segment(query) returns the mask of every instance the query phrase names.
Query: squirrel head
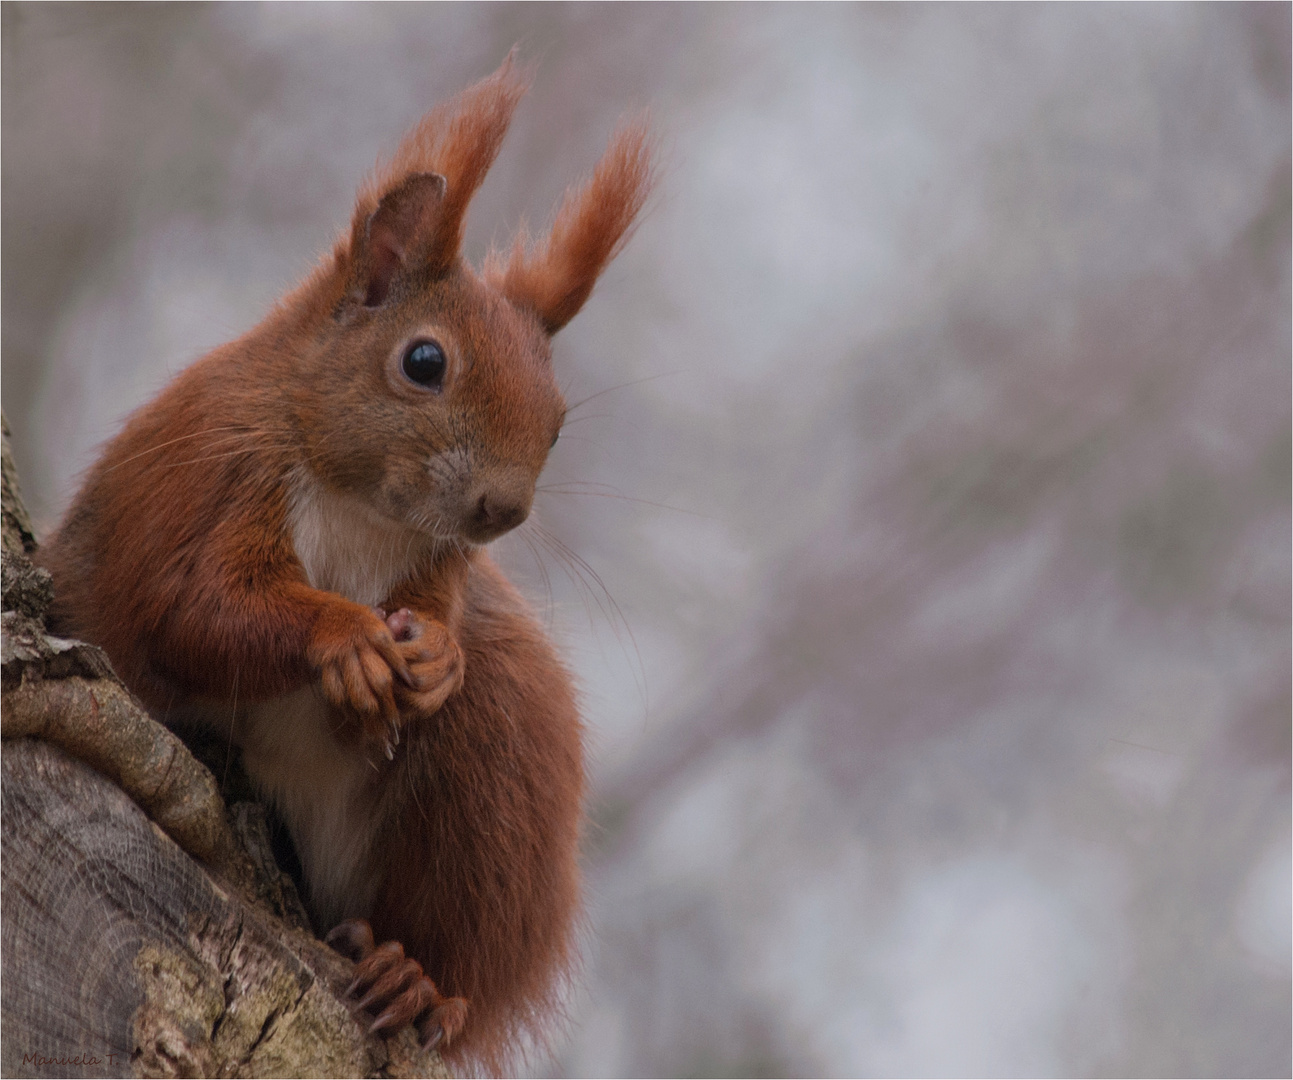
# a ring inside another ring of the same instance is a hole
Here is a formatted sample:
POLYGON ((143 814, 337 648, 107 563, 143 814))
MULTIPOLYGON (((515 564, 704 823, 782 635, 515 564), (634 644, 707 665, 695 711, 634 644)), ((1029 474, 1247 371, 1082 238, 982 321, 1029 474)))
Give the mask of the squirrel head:
POLYGON ((447 541, 483 544, 521 523, 529 513, 539 473, 561 429, 566 408, 553 373, 550 340, 582 307, 602 270, 622 247, 651 188, 651 152, 643 120, 621 125, 591 177, 568 190, 548 235, 534 242, 522 230, 507 255, 492 253, 478 276, 460 254, 466 208, 493 161, 528 80, 514 62, 515 50, 494 74, 427 114, 360 189, 350 229, 318 271, 286 305, 303 316, 290 392, 295 430, 303 433, 308 469, 326 486, 361 498, 384 516, 447 541))

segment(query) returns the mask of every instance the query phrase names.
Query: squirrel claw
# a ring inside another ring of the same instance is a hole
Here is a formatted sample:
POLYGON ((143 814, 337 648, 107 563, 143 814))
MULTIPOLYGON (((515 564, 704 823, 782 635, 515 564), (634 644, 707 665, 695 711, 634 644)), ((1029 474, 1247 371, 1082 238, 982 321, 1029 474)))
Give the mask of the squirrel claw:
POLYGON ((465 1024, 468 1003, 462 998, 440 998, 436 1007, 416 1025, 424 1051, 433 1049, 442 1043, 450 1044, 465 1024))
POLYGON ((378 616, 379 609, 360 607, 338 598, 316 618, 306 659, 317 672, 322 693, 332 705, 355 718, 369 736, 383 725, 398 724, 399 710, 395 692, 413 684, 413 675, 403 650, 396 643, 385 621, 378 616))
POLYGON ((364 919, 350 919, 340 924, 327 935, 326 942, 357 961, 355 976, 343 995, 348 998, 364 994, 355 1004, 356 1009, 377 1014, 367 1029, 372 1034, 391 1034, 410 1022, 416 1026, 421 1045, 427 1050, 451 1042, 465 1023, 468 1002, 461 998, 445 998, 415 960, 406 957, 401 943, 392 941, 375 947, 371 927, 364 919))

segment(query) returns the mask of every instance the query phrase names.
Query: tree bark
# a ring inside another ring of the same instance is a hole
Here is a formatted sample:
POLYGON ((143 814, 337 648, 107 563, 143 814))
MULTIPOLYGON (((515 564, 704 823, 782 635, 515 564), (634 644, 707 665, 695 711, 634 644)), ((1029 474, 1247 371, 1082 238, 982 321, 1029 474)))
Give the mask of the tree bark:
POLYGON ((5 1076, 448 1076, 437 1054, 422 1054, 410 1027, 387 1039, 367 1035, 365 1022, 343 999, 354 965, 314 938, 294 886, 275 864, 261 807, 248 801, 226 808, 213 776, 170 731, 152 720, 117 679, 100 649, 47 635, 42 618, 52 596, 48 575, 30 564, 36 541, 18 493, 5 425, 3 447, 3 700, 0 778, 3 991, 0 995, 0 1068, 5 1076))

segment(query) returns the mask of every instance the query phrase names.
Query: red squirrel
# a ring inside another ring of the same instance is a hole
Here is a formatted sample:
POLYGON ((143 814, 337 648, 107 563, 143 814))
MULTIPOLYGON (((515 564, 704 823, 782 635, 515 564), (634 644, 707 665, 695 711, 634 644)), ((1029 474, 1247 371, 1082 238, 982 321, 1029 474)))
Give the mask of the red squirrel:
POLYGON ((40 558, 55 580, 54 628, 103 647, 126 684, 160 717, 205 724, 236 741, 251 779, 281 815, 298 849, 312 913, 359 962, 353 991, 383 1032, 411 1023, 454 1064, 497 1071, 546 1030, 572 961, 583 790, 581 723, 570 676, 528 608, 488 555, 484 545, 523 522, 566 411, 552 368, 550 338, 580 310, 604 267, 623 245, 651 187, 650 143, 642 122, 621 126, 589 180, 567 192, 548 237, 533 243, 522 232, 508 254, 491 254, 479 276, 460 256, 465 210, 494 158, 527 82, 510 57, 493 75, 428 113, 360 188, 351 224, 317 268, 246 335, 211 352, 181 373, 108 444, 40 558))

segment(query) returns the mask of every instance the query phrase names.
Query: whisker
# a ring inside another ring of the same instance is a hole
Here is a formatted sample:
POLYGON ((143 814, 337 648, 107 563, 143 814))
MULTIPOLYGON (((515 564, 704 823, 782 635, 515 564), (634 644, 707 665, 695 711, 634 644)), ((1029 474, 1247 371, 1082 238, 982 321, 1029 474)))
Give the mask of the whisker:
POLYGON ((551 630, 555 606, 555 601, 550 578, 534 540, 527 531, 527 527, 532 527, 532 520, 527 522, 516 533, 526 545, 536 566, 545 590, 546 602, 545 610, 548 618, 548 629, 551 630))
POLYGON ((407 767, 404 771, 408 781, 410 793, 416 806, 423 820, 428 826, 432 825, 431 819, 423 805, 419 797, 416 784, 413 777, 414 770, 407 767))
POLYGON ((668 376, 679 374, 683 369, 676 369, 666 372, 662 372, 616 385, 597 392, 584 398, 580 401, 567 407, 567 413, 571 412, 596 399, 612 392, 644 383, 668 376))
POLYGON ((228 425, 191 433, 168 440, 133 455, 105 470, 105 472, 111 472, 140 458, 159 451, 177 443, 202 436, 225 431, 238 431, 244 433, 250 433, 251 429, 238 425, 228 425))
MULTIPOLYGON (((645 669, 638 644, 630 626, 620 607, 595 569, 581 556, 535 520, 533 524, 535 536, 555 556, 566 566, 573 570, 572 581, 583 585, 589 596, 597 605, 623 647, 623 639, 620 634, 621 627, 632 645, 636 664, 634 671, 634 681, 642 697, 644 708, 648 705, 645 669), (589 584, 587 578, 596 584, 596 591, 589 584), (598 590, 605 599, 605 604, 598 595, 598 590)), ((630 659, 625 649, 626 659, 630 659)))
POLYGON ((236 450, 166 464, 157 467, 167 469, 191 465, 270 450, 276 450, 291 449, 287 446, 269 447, 262 445, 247 447, 236 450))
MULTIPOLYGON (((539 532, 536 524, 534 538, 541 548, 557 560, 566 576, 576 587, 576 593, 591 626, 594 621, 593 611, 590 602, 591 587, 578 573, 578 569, 553 546, 545 535, 539 532)), ((596 602, 595 594, 591 599, 596 602)), ((604 609, 603 616, 607 617, 604 609)))
POLYGON ((236 707, 240 670, 240 666, 236 666, 234 673, 230 717, 229 736, 226 748, 226 756, 224 766, 224 775, 221 782, 222 793, 227 786, 230 767, 233 754, 235 728, 236 724, 236 707))
POLYGON ((599 414, 588 414, 568 419, 563 422, 562 428, 563 434, 565 428, 574 424, 596 419, 613 419, 615 414, 609 413, 603 413, 599 414))
POLYGON ((210 441, 208 448, 224 445, 244 439, 262 440, 267 437, 286 438, 291 439, 296 433, 290 429, 261 429, 237 425, 227 425, 207 429, 170 439, 133 455, 109 467, 105 472, 110 472, 178 443, 223 432, 231 432, 235 433, 210 441))
POLYGON ((585 437, 575 434, 567 434, 563 428, 561 443, 568 444, 575 442, 583 442, 598 448, 600 450, 604 450, 604 444, 596 439, 589 437, 585 437))
POLYGON ((626 495, 614 490, 608 491, 567 490, 564 484, 546 485, 536 487, 536 492, 558 495, 584 495, 610 498, 637 503, 699 518, 710 520, 710 516, 665 504, 626 495))

